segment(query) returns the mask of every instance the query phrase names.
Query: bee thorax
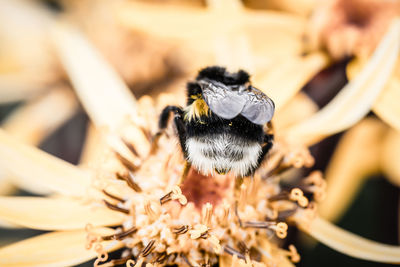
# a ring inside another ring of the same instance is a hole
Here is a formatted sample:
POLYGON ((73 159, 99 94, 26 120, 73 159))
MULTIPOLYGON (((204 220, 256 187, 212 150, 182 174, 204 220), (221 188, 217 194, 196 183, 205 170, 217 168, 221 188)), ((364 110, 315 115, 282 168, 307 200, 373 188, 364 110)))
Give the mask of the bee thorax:
POLYGON ((186 140, 186 148, 188 161, 199 171, 206 175, 217 173, 232 172, 235 176, 240 177, 245 176, 251 173, 258 167, 259 157, 262 151, 261 146, 258 142, 248 140, 229 134, 222 134, 214 135, 210 134, 205 136, 197 137, 191 137, 186 140))

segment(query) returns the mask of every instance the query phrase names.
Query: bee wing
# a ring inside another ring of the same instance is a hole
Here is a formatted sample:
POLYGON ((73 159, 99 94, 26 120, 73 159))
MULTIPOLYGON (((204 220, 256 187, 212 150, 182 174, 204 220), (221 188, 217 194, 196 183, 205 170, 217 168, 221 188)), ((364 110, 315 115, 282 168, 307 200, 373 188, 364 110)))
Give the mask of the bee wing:
POLYGON ((246 118, 250 121, 256 124, 262 125, 268 122, 272 119, 274 113, 275 107, 274 103, 269 97, 259 90, 251 86, 247 88, 246 93, 247 98, 246 103, 243 109, 240 114, 246 118))
POLYGON ((223 84, 219 82, 213 81, 198 81, 202 89, 203 98, 211 110, 213 112, 220 117, 226 119, 231 119, 237 116, 243 109, 247 101, 245 96, 237 91, 233 91, 223 84))

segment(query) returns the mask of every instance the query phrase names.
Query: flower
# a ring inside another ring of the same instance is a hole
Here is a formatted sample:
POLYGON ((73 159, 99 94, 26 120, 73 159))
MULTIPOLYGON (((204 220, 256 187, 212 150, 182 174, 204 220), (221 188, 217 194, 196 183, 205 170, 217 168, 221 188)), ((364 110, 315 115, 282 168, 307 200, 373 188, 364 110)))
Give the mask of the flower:
MULTIPOLYGON (((222 266, 257 266, 274 263, 288 264, 286 257, 296 262, 299 257, 293 245, 286 251, 260 233, 270 233, 284 239, 288 225, 279 220, 294 222, 306 232, 329 245, 349 255, 384 262, 399 262, 399 248, 368 241, 342 230, 315 216, 315 205, 305 198, 304 193, 315 194, 316 199, 323 198, 324 183, 319 173, 314 173, 287 191, 277 183, 277 179, 260 179, 266 176, 276 177, 286 168, 313 164, 305 147, 328 135, 351 126, 366 114, 383 85, 368 87, 369 73, 374 73, 378 79, 387 80, 394 63, 386 59, 397 52, 394 25, 382 42, 371 60, 352 83, 343 89, 343 93, 325 108, 305 121, 277 129, 277 144, 268 163, 253 180, 245 181, 235 196, 230 176, 211 179, 192 171, 181 190, 174 186, 183 164, 179 154, 173 152, 174 144, 165 138, 161 140, 159 150, 152 150, 147 135, 155 118, 147 104, 152 99, 146 98, 135 101, 117 75, 79 33, 66 26, 56 26, 55 31, 55 41, 63 63, 76 89, 81 100, 97 127, 101 128, 105 136, 95 149, 103 149, 102 153, 94 153, 94 169, 89 172, 61 161, 29 146, 20 144, 5 134, 0 132, 0 164, 25 183, 42 187, 60 195, 49 197, 20 198, 16 197, 1 197, 0 219, 11 224, 46 230, 65 231, 49 233, 0 249, 0 263, 9 264, 32 265, 36 264, 63 265, 76 264, 97 256, 96 264, 117 264, 125 261, 128 266, 139 266, 146 260, 152 261, 149 266, 161 261, 208 265, 218 260, 222 266), (119 248, 126 248, 119 259, 108 261, 108 252, 119 248), (200 196, 192 193, 198 183, 203 185, 200 196), (159 198, 166 194, 172 199, 161 204, 159 198), (104 145, 106 138, 108 142, 108 153, 104 145), (355 116, 342 117, 344 112, 355 116), (104 226, 115 226, 116 228, 98 228, 104 226), (361 100, 356 101, 361 94, 361 100)), ((282 104, 287 97, 278 97, 282 104)))

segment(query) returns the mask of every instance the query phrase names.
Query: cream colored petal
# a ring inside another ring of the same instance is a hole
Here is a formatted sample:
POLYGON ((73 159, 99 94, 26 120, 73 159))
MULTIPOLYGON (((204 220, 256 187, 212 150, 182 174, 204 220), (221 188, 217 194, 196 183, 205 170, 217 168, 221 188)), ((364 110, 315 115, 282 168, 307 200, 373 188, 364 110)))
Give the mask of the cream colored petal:
POLYGON ((106 147, 103 139, 101 134, 96 128, 93 124, 90 123, 87 129, 87 131, 84 145, 81 154, 79 163, 83 166, 89 166, 91 162, 94 162, 99 157, 106 147))
MULTIPOLYGON (((0 248, 0 266, 17 267, 30 266, 28 267, 39 266, 43 267, 58 266, 71 266, 79 264, 94 258, 98 255, 92 250, 87 250, 85 247, 87 233, 83 230, 75 230, 77 231, 54 232, 41 235, 0 248)), ((121 244, 115 241, 110 241, 106 242, 102 242, 104 248, 108 251, 116 250, 121 247, 121 244)), ((114 230, 106 228, 96 229, 96 233, 103 235, 109 235, 114 233, 114 230)))
POLYGON ((39 190, 43 188, 50 191, 66 195, 77 196, 83 196, 87 194, 87 188, 89 188, 91 181, 89 174, 70 164, 62 160, 48 154, 38 149, 18 142, 8 135, 2 130, 0 130, 0 168, 5 170, 15 176, 13 182, 22 188, 32 189, 35 188, 39 190))
POLYGON ((376 119, 369 118, 362 121, 346 133, 338 144, 326 171, 327 190, 325 199, 318 205, 318 209, 320 216, 330 221, 338 219, 346 210, 355 197, 363 183, 369 174, 379 172, 382 142, 388 127, 376 119))
POLYGON ((270 98, 274 100, 276 110, 278 110, 286 104, 293 96, 297 94, 308 81, 318 72, 328 65, 328 58, 323 53, 315 53, 307 56, 289 59, 285 62, 277 66, 272 70, 263 76, 256 76, 254 84, 260 89, 267 93, 270 98))
MULTIPOLYGON (((53 89, 42 97, 33 100, 18 108, 8 116, 2 125, 3 129, 15 138, 24 143, 33 145, 37 145, 50 134, 74 114, 78 106, 74 96, 72 92, 66 88, 57 87, 53 89), (52 111, 57 110, 57 112, 52 111)), ((9 180, 13 178, 4 170, 0 172, 0 195, 11 193, 15 188, 9 180)), ((36 191, 34 193, 45 194, 50 192, 43 190, 36 191)))
POLYGON ((26 227, 41 230, 60 230, 83 229, 89 223, 95 226, 112 226, 121 224, 125 216, 118 212, 112 211, 100 203, 87 203, 81 200, 63 197, 52 198, 36 197, 0 197, 0 219, 9 222, 26 227))
POLYGON ((400 140, 400 133, 392 129, 387 135, 383 143, 381 158, 381 163, 383 171, 387 177, 388 180, 395 185, 400 187, 400 166, 399 162, 400 140))
MULTIPOLYGON (((397 63, 393 73, 386 85, 379 96, 376 100, 373 106, 373 111, 383 120, 394 128, 400 131, 400 107, 396 100, 400 98, 400 60, 397 60, 397 63)), ((359 73, 365 63, 362 59, 355 59, 348 64, 346 71, 349 78, 352 79, 359 73)))
POLYGON ((31 75, 27 75, 22 73, 17 73, 13 74, 0 74, 0 104, 12 102, 23 101, 34 97, 47 90, 45 82, 37 79, 37 77, 31 77, 31 75))
POLYGON ((400 62, 398 65, 396 72, 397 76, 392 77, 389 81, 382 93, 374 104, 373 111, 383 120, 391 126, 398 131, 400 131, 400 106, 397 100, 400 99, 400 62))
POLYGON ((125 84, 116 72, 105 60, 93 45, 76 29, 71 26, 60 24, 56 24, 53 30, 54 42, 62 62, 84 106, 92 120, 97 127, 108 127, 112 130, 116 129, 127 116, 134 116, 136 113, 136 101, 135 99, 125 84))
POLYGON ((22 142, 33 145, 37 145, 45 138, 74 114, 78 106, 74 95, 70 89, 63 86, 56 88, 54 88, 45 95, 28 103, 9 115, 2 125, 3 129, 15 138, 22 142))
POLYGON ((392 24, 369 61, 360 73, 348 84, 343 89, 332 101, 319 112, 309 119, 300 123, 289 130, 288 135, 290 140, 303 140, 307 144, 312 144, 324 137, 341 131, 349 127, 355 123, 369 111, 372 105, 389 78, 395 65, 399 50, 400 44, 400 20, 395 20, 392 24))
POLYGON ((102 128, 133 141, 138 152, 142 155, 147 155, 150 145, 146 137, 138 127, 134 126, 128 128, 121 129, 121 126, 132 120, 137 125, 142 125, 143 123, 137 115, 136 108, 136 100, 122 80, 116 72, 104 59, 99 53, 79 31, 71 26, 64 24, 56 24, 53 30, 54 43, 57 49, 62 62, 68 74, 81 101, 93 122, 97 128, 102 128))
POLYGON ((308 97, 305 93, 299 92, 298 94, 289 100, 285 106, 277 111, 274 115, 274 128, 277 134, 281 132, 285 131, 285 129, 299 121, 303 120, 308 118, 318 111, 318 106, 312 99, 308 97))
POLYGON ((303 231, 304 231, 317 240, 327 246, 349 256, 361 259, 378 262, 387 263, 400 263, 400 246, 392 246, 369 240, 365 238, 356 235, 340 228, 318 217, 313 220, 310 226, 300 225, 303 231))

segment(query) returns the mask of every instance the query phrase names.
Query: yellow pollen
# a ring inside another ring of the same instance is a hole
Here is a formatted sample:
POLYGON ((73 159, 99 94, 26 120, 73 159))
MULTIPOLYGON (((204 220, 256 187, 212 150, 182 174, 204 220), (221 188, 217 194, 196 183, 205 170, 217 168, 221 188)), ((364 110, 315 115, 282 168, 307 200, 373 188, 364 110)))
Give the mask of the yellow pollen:
POLYGON ((196 98, 196 100, 190 105, 185 108, 185 115, 184 119, 190 121, 193 119, 196 119, 200 120, 200 117, 203 116, 208 116, 210 111, 208 106, 202 98, 196 98))

